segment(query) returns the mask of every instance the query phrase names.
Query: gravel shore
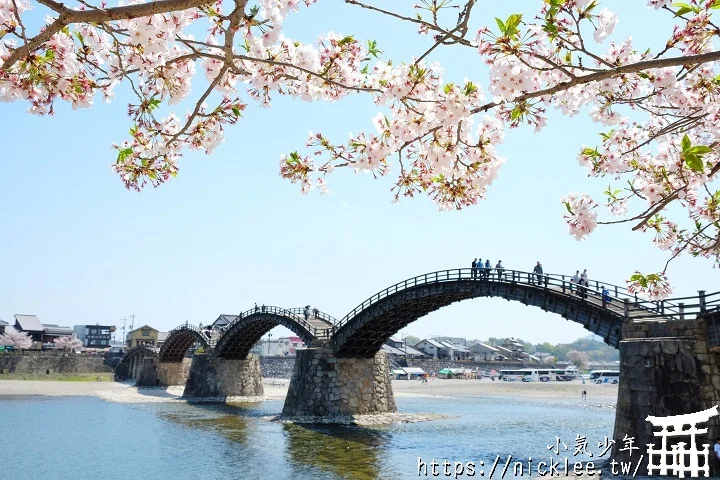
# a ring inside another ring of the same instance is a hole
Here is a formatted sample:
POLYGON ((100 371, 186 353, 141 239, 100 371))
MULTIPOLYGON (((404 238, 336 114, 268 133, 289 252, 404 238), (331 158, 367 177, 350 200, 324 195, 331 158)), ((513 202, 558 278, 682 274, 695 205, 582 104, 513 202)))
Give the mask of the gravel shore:
MULTIPOLYGON (((448 398, 462 396, 500 396, 537 399, 560 400, 576 403, 588 402, 615 405, 617 397, 617 385, 609 385, 583 384, 579 381, 568 382, 532 383, 479 380, 449 380, 436 378, 429 380, 427 384, 417 381, 393 381, 392 386, 396 397, 439 397, 448 398), (583 390, 587 391, 587 401, 580 398, 583 390)), ((78 382, 44 381, 0 380, 0 397, 8 395, 81 396, 94 396, 107 401, 126 403, 162 402, 185 401, 180 398, 184 387, 155 388, 136 388, 131 383, 109 382, 78 382)), ((290 380, 267 378, 263 380, 266 400, 281 400, 285 398, 290 380)))

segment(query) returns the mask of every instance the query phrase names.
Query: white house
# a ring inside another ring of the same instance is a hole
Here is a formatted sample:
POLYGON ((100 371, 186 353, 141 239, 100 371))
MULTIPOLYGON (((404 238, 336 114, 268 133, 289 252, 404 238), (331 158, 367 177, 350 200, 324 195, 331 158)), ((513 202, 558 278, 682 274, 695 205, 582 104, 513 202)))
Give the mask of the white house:
POLYGON ((425 339, 415 345, 416 349, 421 351, 431 357, 437 359, 452 359, 452 348, 437 341, 432 339, 425 339))
POLYGON ((496 360, 499 355, 500 355, 500 351, 496 348, 482 343, 479 343, 469 348, 470 353, 473 355, 474 361, 479 362, 496 360))

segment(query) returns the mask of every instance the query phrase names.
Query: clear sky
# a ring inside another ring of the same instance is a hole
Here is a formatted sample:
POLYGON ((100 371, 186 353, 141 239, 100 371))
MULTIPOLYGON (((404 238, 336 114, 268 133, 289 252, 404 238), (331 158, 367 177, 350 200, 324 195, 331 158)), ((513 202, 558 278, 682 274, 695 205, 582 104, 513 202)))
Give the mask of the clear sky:
MULTIPOLYGON (((300 196, 299 188, 278 177, 279 155, 304 146, 308 131, 320 131, 341 142, 351 132, 373 129, 370 119, 377 111, 369 97, 355 97, 333 104, 310 104, 277 96, 271 109, 262 109, 251 101, 243 120, 227 131, 226 140, 211 157, 191 151, 181 163, 179 177, 164 186, 139 193, 128 191, 110 168, 115 156, 110 145, 124 140, 131 121, 126 117, 127 92, 119 89, 117 101, 77 112, 60 105, 54 118, 27 115, 25 103, 3 104, 0 223, 0 317, 10 322, 15 313, 36 314, 44 324, 122 324, 120 319, 136 313, 135 325, 148 324, 165 331, 185 322, 209 324, 221 313, 238 313, 258 304, 292 307, 310 304, 339 318, 372 294, 406 278, 437 270, 469 266, 474 257, 502 260, 506 268, 530 270, 539 259, 548 273, 570 273, 586 267, 591 278, 622 285, 633 271, 659 271, 667 255, 651 247, 649 234, 631 233, 628 225, 602 228, 580 243, 568 235, 559 198, 570 191, 587 191, 599 198, 609 180, 591 179, 575 159, 582 143, 594 145, 602 128, 585 117, 568 118, 552 113, 548 127, 538 135, 525 127, 508 133, 499 153, 508 159, 485 201, 464 211, 441 213, 427 197, 391 204, 390 186, 394 177, 377 180, 348 171, 333 173, 328 182, 333 194, 300 196)), ((583 328, 554 314, 498 299, 475 299, 444 308, 411 324, 402 333, 423 337, 434 335, 480 338, 512 336, 535 342, 567 342, 588 334, 583 328)), ((413 28, 343 4, 340 0, 324 0, 288 18, 285 34, 307 42, 328 31, 377 39, 386 59, 407 60, 425 50, 430 39, 416 36, 413 28)), ((667 16, 645 8, 644 0, 606 2, 621 17, 614 39, 632 35, 640 48, 661 46, 671 31, 667 16)), ((671 265, 670 275, 677 295, 691 295, 699 289, 720 290, 718 274, 707 260, 683 258, 671 265)), ((447 66, 448 80, 461 81, 466 75, 487 87, 487 77, 478 55, 466 48, 444 49, 433 57, 447 66)), ((491 24, 493 16, 506 17, 520 1, 477 5, 473 25, 491 24)), ((383 2, 412 13, 412 2, 383 2)), ((522 2, 531 11, 539 9, 541 0, 522 2)), ((278 327, 272 336, 290 333, 278 327)))

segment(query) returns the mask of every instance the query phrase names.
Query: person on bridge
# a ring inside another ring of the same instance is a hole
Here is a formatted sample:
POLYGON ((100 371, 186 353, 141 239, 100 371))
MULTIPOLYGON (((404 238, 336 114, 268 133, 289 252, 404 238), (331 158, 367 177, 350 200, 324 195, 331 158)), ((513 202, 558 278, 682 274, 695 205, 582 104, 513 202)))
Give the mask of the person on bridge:
POLYGON ((315 318, 319 318, 319 310, 316 308, 313 309, 313 314, 315 318))
POLYGON ((611 303, 612 300, 610 296, 609 291, 605 286, 601 286, 602 294, 602 299, 603 305, 610 303, 611 303))
POLYGON ((499 260, 495 267, 497 273, 498 279, 498 280, 502 280, 504 268, 501 260, 499 260))
POLYGON ((486 279, 489 278, 490 273, 491 269, 491 263, 489 259, 487 259, 485 263, 485 265, 484 274, 486 279))
POLYGON ((582 287, 580 290, 580 296, 584 298, 585 300, 587 297, 587 292, 589 285, 589 281, 587 271, 587 269, 584 269, 584 270, 580 277, 580 284, 582 287))
POLYGON ((477 258, 475 258, 472 263, 471 270, 472 274, 472 278, 475 278, 477 273, 477 258))
POLYGON ((540 285, 542 284, 543 269, 541 264, 539 260, 533 270, 533 272, 536 276, 537 280, 537 284, 540 285))
POLYGON ((481 258, 478 258, 478 260, 476 264, 476 275, 479 277, 477 278, 481 278, 483 274, 483 262, 481 258))
MULTIPOLYGON (((573 284, 578 285, 580 284, 580 273, 577 269, 575 275, 571 278, 570 283, 570 291, 572 292, 574 289, 573 284)), ((579 287, 577 289, 579 292, 579 287)))

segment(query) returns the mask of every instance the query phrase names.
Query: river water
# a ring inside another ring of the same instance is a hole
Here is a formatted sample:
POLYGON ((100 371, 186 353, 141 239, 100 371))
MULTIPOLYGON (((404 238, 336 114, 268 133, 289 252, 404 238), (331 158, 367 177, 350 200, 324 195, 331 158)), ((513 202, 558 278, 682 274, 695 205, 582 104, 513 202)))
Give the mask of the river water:
MULTIPOLYGON (((506 457, 512 455, 512 461, 533 458, 533 462, 569 459, 571 468, 574 462, 592 460, 582 455, 573 456, 577 434, 588 439, 588 450, 597 459, 606 436, 611 438, 615 410, 611 407, 558 400, 546 401, 497 397, 421 398, 396 398, 399 411, 406 413, 430 413, 455 415, 449 419, 377 428, 326 426, 309 427, 271 422, 261 417, 280 413, 282 401, 237 405, 211 405, 176 403, 111 403, 92 397, 0 397, 0 478, 53 480, 78 479, 172 479, 376 479, 428 478, 418 474, 418 456, 428 465, 433 460, 454 462, 475 462, 475 478, 488 478, 495 458, 501 456, 493 478, 499 479, 506 457), (558 455, 547 446, 556 446, 560 442, 558 455)), ((512 462, 504 478, 513 478, 512 462)))

